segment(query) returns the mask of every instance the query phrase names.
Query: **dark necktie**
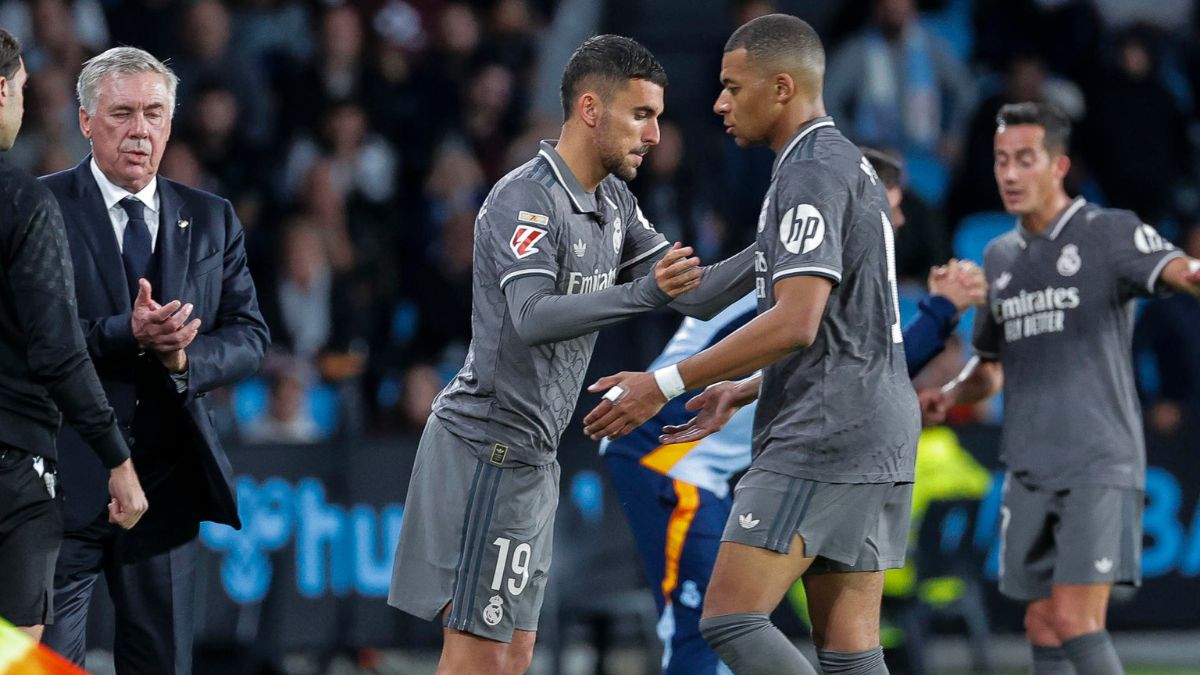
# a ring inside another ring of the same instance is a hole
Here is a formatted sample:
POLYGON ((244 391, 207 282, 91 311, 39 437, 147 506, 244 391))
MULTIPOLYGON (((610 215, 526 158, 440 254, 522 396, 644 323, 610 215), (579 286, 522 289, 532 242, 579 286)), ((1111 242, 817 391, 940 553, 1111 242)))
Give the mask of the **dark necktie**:
POLYGON ((128 222, 124 232, 122 247, 122 252, 127 280, 130 286, 131 300, 137 297, 138 290, 138 280, 147 276, 152 255, 152 245, 150 232, 144 215, 145 209, 144 204, 133 196, 122 199, 119 203, 128 216, 128 222))

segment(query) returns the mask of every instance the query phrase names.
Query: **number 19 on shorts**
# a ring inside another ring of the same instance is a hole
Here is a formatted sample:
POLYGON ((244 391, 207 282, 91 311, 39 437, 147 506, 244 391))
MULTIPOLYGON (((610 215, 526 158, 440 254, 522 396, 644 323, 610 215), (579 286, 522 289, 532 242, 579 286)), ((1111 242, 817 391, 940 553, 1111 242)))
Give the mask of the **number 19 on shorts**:
MULTIPOLYGON (((520 595, 525 588, 529 580, 529 565, 532 553, 530 543, 519 543, 512 549, 511 564, 512 578, 508 578, 507 587, 508 593, 514 596, 520 595)), ((494 591, 501 590, 509 564, 509 554, 511 543, 510 538, 497 538, 492 544, 499 549, 495 571, 490 588, 494 591)))

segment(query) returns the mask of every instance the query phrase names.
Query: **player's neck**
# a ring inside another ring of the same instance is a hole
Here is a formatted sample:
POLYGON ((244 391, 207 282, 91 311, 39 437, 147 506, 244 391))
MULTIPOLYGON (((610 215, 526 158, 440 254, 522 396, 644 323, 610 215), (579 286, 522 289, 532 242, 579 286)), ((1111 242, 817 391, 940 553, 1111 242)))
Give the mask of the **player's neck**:
POLYGON ((1034 212, 1021 216, 1021 223, 1023 228, 1030 233, 1037 235, 1043 234, 1060 214, 1070 205, 1071 199, 1063 190, 1059 190, 1055 195, 1034 212))
POLYGON ((800 128, 814 119, 827 115, 822 97, 818 96, 815 100, 798 102, 784 111, 769 142, 770 148, 777 154, 783 149, 800 128))
POLYGON ((595 154, 593 145, 579 134, 573 133, 569 125, 564 125, 560 138, 555 148, 559 155, 586 192, 593 192, 608 173, 603 167, 595 154))

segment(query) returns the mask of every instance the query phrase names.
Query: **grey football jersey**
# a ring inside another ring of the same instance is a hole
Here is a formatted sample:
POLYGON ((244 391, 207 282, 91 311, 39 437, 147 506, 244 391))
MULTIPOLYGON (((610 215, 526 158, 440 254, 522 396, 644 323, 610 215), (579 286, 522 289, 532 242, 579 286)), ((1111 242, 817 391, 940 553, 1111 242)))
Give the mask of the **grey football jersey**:
POLYGON ((829 118, 823 116, 802 127, 776 159, 772 181, 760 213, 757 238, 756 278, 759 314, 775 306, 774 283, 793 275, 820 275, 834 282, 815 342, 765 368, 754 426, 753 466, 801 478, 837 483, 872 483, 912 481, 920 420, 916 397, 907 375, 896 292, 893 235, 885 189, 862 153, 839 132, 829 118))
POLYGON ((524 275, 542 275, 555 279, 556 293, 569 295, 598 291, 615 285, 619 272, 666 250, 667 242, 642 215, 629 188, 617 177, 607 176, 593 194, 585 192, 549 141, 543 141, 537 156, 498 181, 486 199, 476 220, 473 260, 472 338, 464 366, 435 400, 433 411, 452 433, 470 443, 479 457, 500 463, 545 464, 553 461, 557 444, 574 411, 595 342, 596 333, 533 347, 524 344, 515 330, 504 293, 504 285, 524 275))
POLYGON ((984 266, 989 285, 989 311, 976 310, 974 348, 981 358, 1001 361, 1004 373, 1004 413, 1002 460, 1027 484, 1053 489, 1090 485, 1142 488, 1145 478, 1144 436, 1132 369, 1131 342, 1135 298, 1153 293, 1165 263, 1182 254, 1131 212, 1099 208, 1077 198, 1042 236, 1031 234, 1020 226, 992 241, 985 251, 984 266))

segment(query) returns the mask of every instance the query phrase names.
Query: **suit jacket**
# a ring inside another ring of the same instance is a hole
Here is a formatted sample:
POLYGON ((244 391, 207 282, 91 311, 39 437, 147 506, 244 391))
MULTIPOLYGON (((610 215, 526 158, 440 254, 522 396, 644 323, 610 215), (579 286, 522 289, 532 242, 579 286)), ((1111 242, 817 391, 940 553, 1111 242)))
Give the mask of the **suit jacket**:
MULTIPOLYGON (((162 303, 175 299, 194 304, 192 318, 201 318, 200 332, 188 348, 188 386, 182 394, 153 354, 141 354, 130 327, 132 303, 120 250, 87 157, 73 169, 41 178, 61 204, 76 280, 78 312, 90 354, 122 429, 132 436, 132 455, 150 502, 149 512, 129 534, 137 547, 159 552, 192 539, 204 519, 240 527, 231 467, 218 438, 204 396, 212 389, 239 381, 259 369, 269 338, 247 265, 242 227, 229 201, 158 176, 160 220, 155 252, 158 281, 151 296, 162 303)), ((77 434, 66 429, 59 436, 60 475, 66 500, 66 530, 78 530, 98 519, 108 502, 107 472, 77 434)))

